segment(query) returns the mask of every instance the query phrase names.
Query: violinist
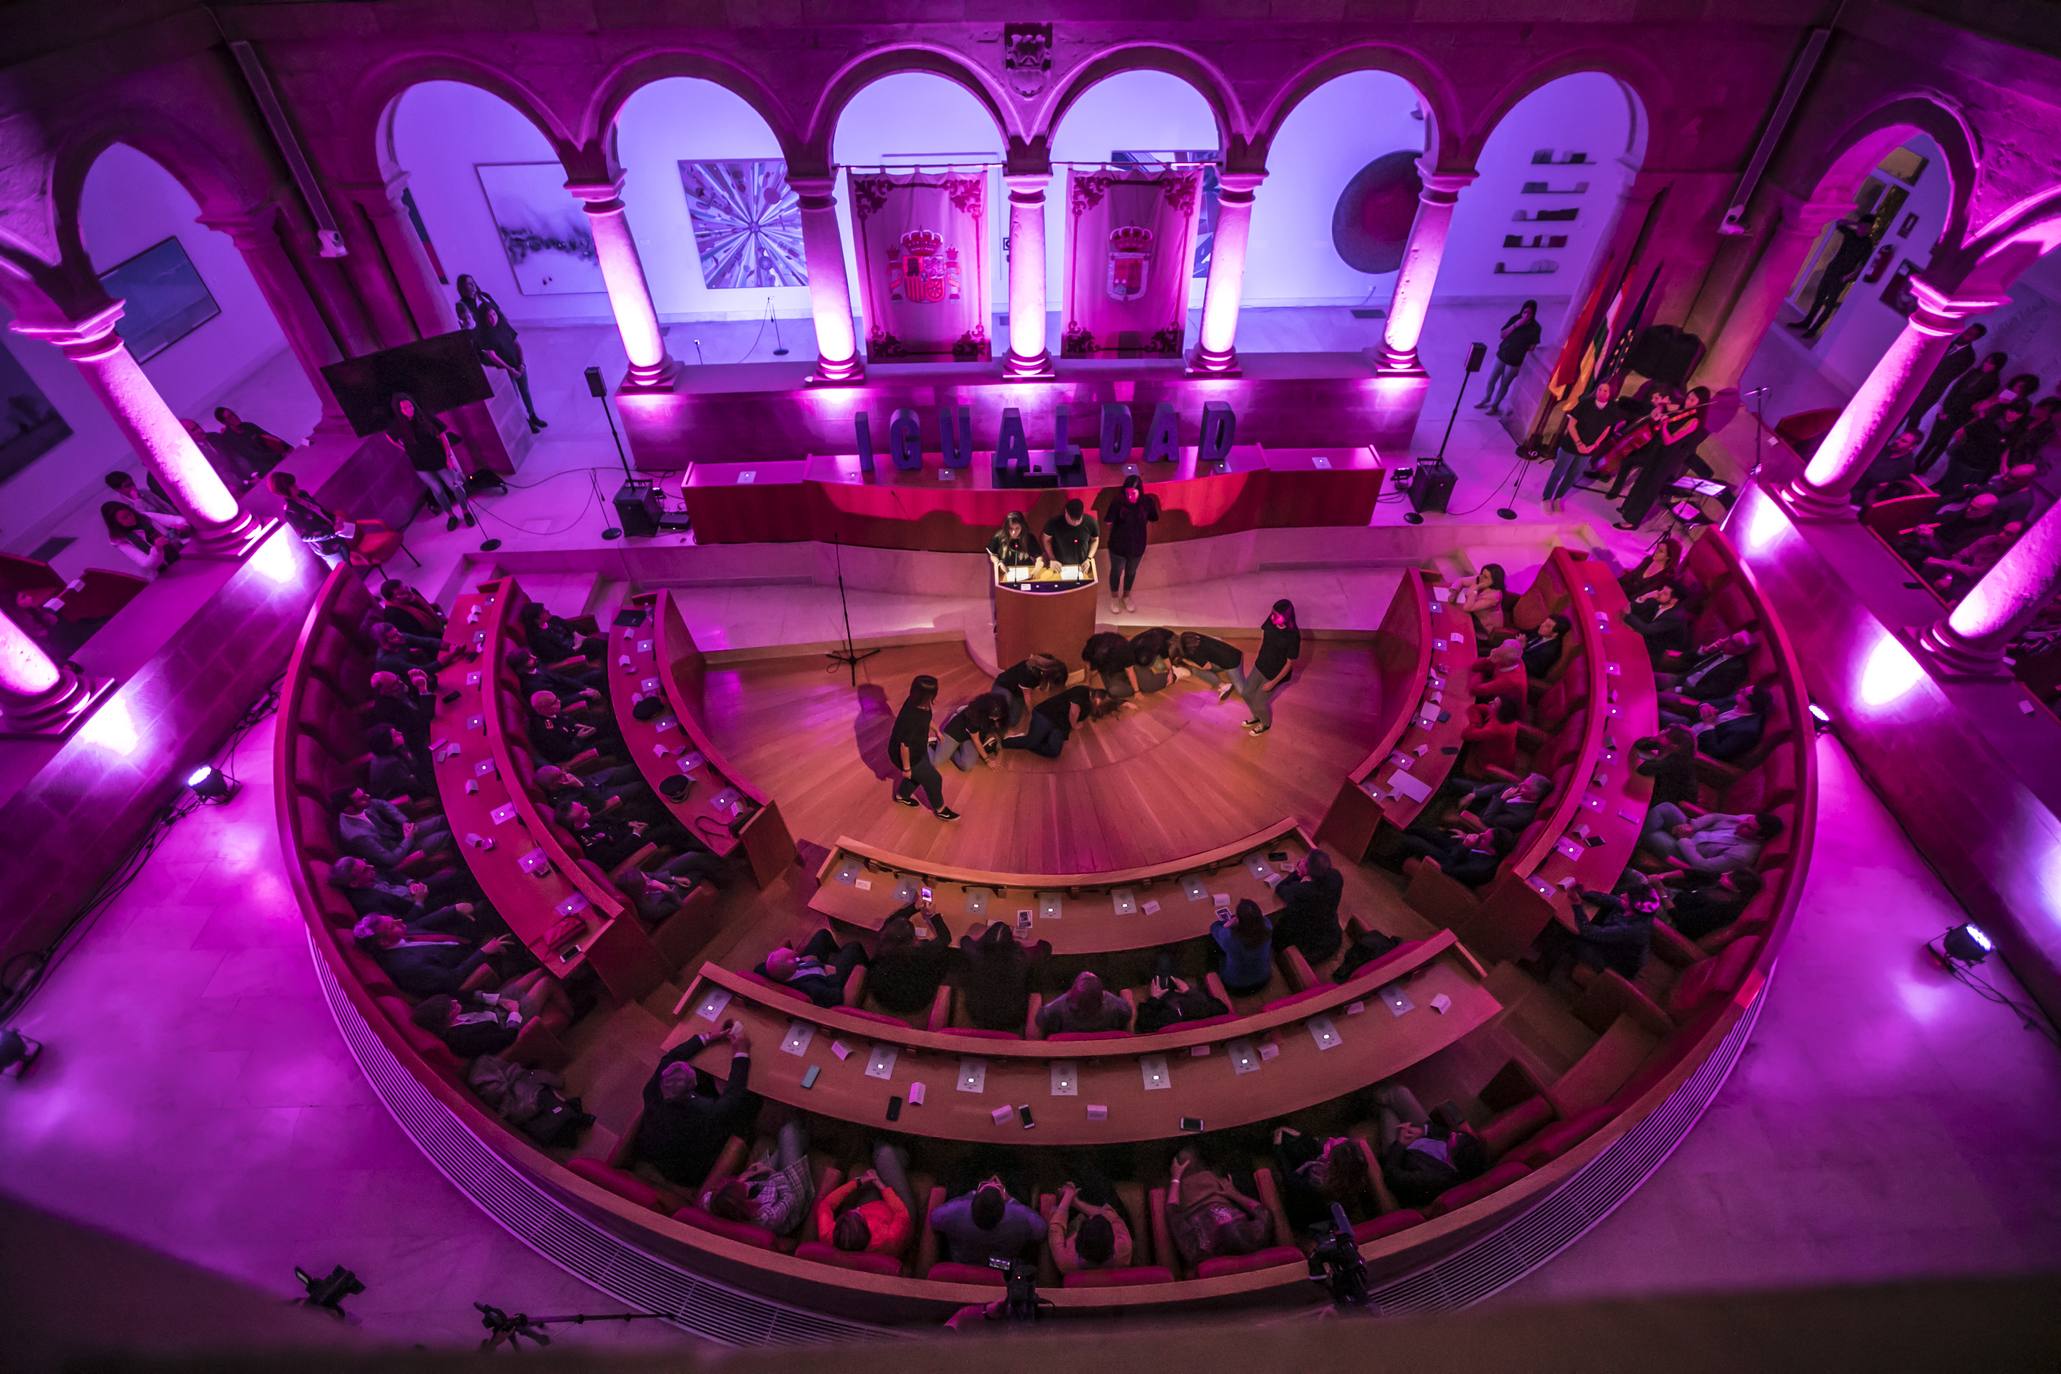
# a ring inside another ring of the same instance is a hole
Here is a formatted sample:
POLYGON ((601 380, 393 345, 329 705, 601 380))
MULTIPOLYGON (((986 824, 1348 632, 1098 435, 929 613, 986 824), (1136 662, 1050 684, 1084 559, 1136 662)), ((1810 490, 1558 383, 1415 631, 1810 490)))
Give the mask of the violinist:
POLYGON ((1676 402, 1661 420, 1654 440, 1646 448, 1645 459, 1621 509, 1623 518, 1614 527, 1625 531, 1638 528, 1680 475, 1708 432, 1703 416, 1712 396, 1707 388, 1697 386, 1684 396, 1677 392, 1676 402))
POLYGON ((1616 391, 1613 379, 1605 378, 1598 381, 1588 396, 1570 409, 1559 441, 1557 454, 1542 496, 1542 508, 1549 513, 1564 510, 1565 496, 1572 487, 1583 459, 1599 454, 1618 428, 1612 414, 1616 391))

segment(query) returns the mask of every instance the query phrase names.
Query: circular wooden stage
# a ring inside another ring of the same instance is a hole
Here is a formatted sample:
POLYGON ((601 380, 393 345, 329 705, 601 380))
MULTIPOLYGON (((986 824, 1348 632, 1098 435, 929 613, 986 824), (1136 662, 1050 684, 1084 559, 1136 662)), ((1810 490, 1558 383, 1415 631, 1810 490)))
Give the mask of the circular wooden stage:
MULTIPOLYGON (((911 677, 928 672, 940 678, 939 724, 955 705, 986 689, 990 679, 954 644, 886 648, 860 665, 857 691, 844 670, 819 654, 709 665, 704 690, 706 727, 743 776, 776 799, 798 839, 828 845, 842 835, 936 863, 1018 872, 1093 872, 1173 861, 1290 817, 1314 827, 1346 772, 1371 749, 1378 729, 1374 663, 1369 638, 1316 638, 1306 632, 1298 670, 1274 698, 1274 729, 1256 738, 1241 728, 1246 714, 1238 697, 1220 704, 1213 689, 1192 679, 1140 697, 1135 709, 1078 727, 1058 760, 1007 749, 993 768, 944 769, 946 800, 964 818, 951 824, 891 801, 886 739, 911 677)), ((1257 640, 1233 638, 1251 655, 1257 640)))

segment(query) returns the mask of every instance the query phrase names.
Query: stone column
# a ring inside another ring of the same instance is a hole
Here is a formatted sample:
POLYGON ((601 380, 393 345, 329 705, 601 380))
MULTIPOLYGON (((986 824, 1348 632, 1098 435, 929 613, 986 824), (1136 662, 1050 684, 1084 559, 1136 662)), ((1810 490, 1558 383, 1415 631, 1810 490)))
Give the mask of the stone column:
POLYGON ((600 182, 568 182, 565 188, 583 202, 597 250, 597 258, 629 362, 628 383, 638 388, 661 388, 669 384, 675 365, 666 353, 662 330, 621 196, 622 176, 600 182))
POLYGON ((1932 375, 1951 342, 1973 317, 2007 303, 2001 298, 1954 298, 1946 295, 1916 275, 1908 283, 1919 301, 1906 325, 1847 404, 1799 478, 1793 479, 1781 493, 1794 516, 1806 519, 1851 519, 1849 493, 1914 402, 1918 392, 1932 375))
POLYGON ((1048 170, 1006 174, 1004 180, 1009 189, 1009 347, 1003 374, 1010 379, 1051 378, 1054 374, 1046 339, 1047 290, 1045 240, 1045 197, 1052 173, 1048 170))
POLYGON ((789 176, 789 184, 797 193, 818 359, 809 381, 815 384, 849 384, 864 380, 864 366, 858 354, 851 294, 841 229, 835 211, 835 173, 819 176, 789 176))
POLYGON ((1265 173, 1225 172, 1220 175, 1219 208, 1204 296, 1198 346, 1191 360, 1192 371, 1220 374, 1236 373, 1237 362, 1234 343, 1242 297, 1242 286, 1255 193, 1265 173))
POLYGON ((392 347, 456 330, 457 320, 445 286, 437 280, 414 227, 399 200, 409 180, 404 172, 381 182, 339 184, 358 221, 346 230, 351 251, 345 261, 357 281, 381 347, 392 347), (365 243, 363 233, 350 233, 351 228, 369 229, 373 242, 365 243))
POLYGON ((316 432, 346 434, 351 431, 320 369, 343 358, 339 344, 303 280, 277 230, 277 209, 269 205, 248 212, 201 216, 200 224, 230 235, 279 326, 294 357, 307 376, 321 406, 316 432))
POLYGON ((1745 284, 1734 299, 1715 339, 1693 379, 1715 391, 1739 386, 1745 369, 1775 323, 1805 258, 1824 230, 1843 213, 1841 206, 1815 201, 1782 204, 1777 223, 1768 234, 1745 284))
POLYGON ((2061 502, 2050 506, 1948 613, 1919 636, 1920 647, 1951 676, 2008 676, 2003 653, 2061 587, 2061 502))
POLYGON ((68 666, 53 661, 40 645, 4 612, 0 610, 0 735, 59 735, 78 719, 95 694, 86 682, 68 666))
POLYGON ((1434 173, 1420 165, 1420 203, 1395 283, 1377 371, 1384 375, 1422 375, 1417 346, 1436 281, 1457 197, 1475 178, 1476 172, 1434 173))
POLYGON ((163 486, 180 513, 191 522, 202 550, 227 554, 240 553, 254 534, 255 522, 245 513, 115 331, 124 309, 117 301, 85 319, 52 324, 15 321, 15 331, 53 344, 75 364, 124 437, 163 486))

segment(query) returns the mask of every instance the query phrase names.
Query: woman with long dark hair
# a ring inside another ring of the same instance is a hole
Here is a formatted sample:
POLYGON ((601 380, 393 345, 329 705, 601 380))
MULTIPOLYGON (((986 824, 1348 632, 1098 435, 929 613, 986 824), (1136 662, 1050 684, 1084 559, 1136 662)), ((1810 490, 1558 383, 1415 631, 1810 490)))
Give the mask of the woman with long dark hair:
POLYGON ((970 771, 976 761, 992 767, 1007 725, 1009 707, 1006 695, 990 691, 964 704, 947 717, 931 753, 933 766, 949 758, 960 771, 970 771))
POLYGON ((1175 635, 1171 630, 1163 627, 1153 627, 1129 637, 1135 672, 1142 691, 1155 692, 1168 686, 1172 680, 1170 665, 1176 649, 1175 635))
POLYGON ((1161 509, 1158 497, 1145 491, 1143 478, 1135 473, 1128 475, 1103 517, 1104 535, 1109 554, 1109 586, 1113 611, 1134 611, 1130 596, 1137 570, 1148 545, 1148 526, 1160 519, 1161 509))
POLYGON ((1484 634, 1499 632, 1506 627, 1508 606, 1511 598, 1506 585, 1506 572, 1501 564, 1492 562, 1482 566, 1472 580, 1456 589, 1452 599, 1455 609, 1471 614, 1474 618, 1478 631, 1484 634))
POLYGON ((474 337, 475 346, 483 363, 507 371, 525 407, 531 432, 535 433, 548 426, 536 412, 517 334, 502 315, 498 305, 489 301, 480 307, 474 337))
POLYGON ((181 543, 170 533, 145 520, 134 508, 120 501, 108 501, 101 505, 101 515, 110 542, 148 576, 154 576, 177 561, 181 553, 181 543))
POLYGON ((1111 696, 1120 700, 1135 696, 1141 689, 1130 641, 1120 634, 1104 631, 1091 636, 1083 645, 1081 657, 1089 672, 1099 677, 1111 696))
POLYGON ((458 475, 447 426, 434 415, 420 408, 411 394, 396 391, 391 400, 392 419, 385 437, 406 455, 417 476, 428 491, 433 507, 447 515, 446 531, 457 529, 461 516, 468 527, 476 524, 462 480, 458 475))
POLYGON ((1041 557, 1041 547, 1028 527, 1027 518, 1022 511, 1009 511, 1002 527, 991 539, 985 548, 998 576, 1004 569, 1034 566, 1041 557))
POLYGON ((1217 965, 1225 990, 1234 995, 1250 995, 1264 990, 1272 977, 1272 926, 1255 901, 1248 898, 1239 901, 1234 912, 1219 915, 1211 927, 1212 962, 1217 965))
POLYGON ((894 722, 889 741, 889 762, 903 774, 894 784, 894 801, 912 807, 918 805, 914 793, 920 789, 931 810, 941 820, 956 820, 959 814, 944 805, 941 775, 931 754, 935 733, 932 723, 933 707, 940 687, 934 675, 916 675, 894 722))
POLYGON ((1272 726, 1271 693, 1285 683, 1300 655, 1301 637, 1292 600, 1284 598, 1276 601, 1261 629, 1262 641, 1251 672, 1245 680, 1243 694, 1252 715, 1244 725, 1254 735, 1265 734, 1272 726))

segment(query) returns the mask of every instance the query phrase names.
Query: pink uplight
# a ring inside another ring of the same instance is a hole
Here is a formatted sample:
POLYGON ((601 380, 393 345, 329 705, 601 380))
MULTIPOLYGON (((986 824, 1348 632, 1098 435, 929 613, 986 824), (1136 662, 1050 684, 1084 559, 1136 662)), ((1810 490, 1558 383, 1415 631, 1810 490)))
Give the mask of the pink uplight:
POLYGON ((1884 707, 1899 701, 1922 682, 1926 676, 1922 667, 1901 642, 1884 630, 1863 664, 1858 700, 1866 707, 1884 707))
POLYGON ((79 739, 121 757, 133 756, 140 743, 140 736, 132 716, 121 697, 113 697, 101 706, 80 730, 79 739))

